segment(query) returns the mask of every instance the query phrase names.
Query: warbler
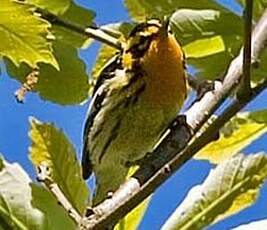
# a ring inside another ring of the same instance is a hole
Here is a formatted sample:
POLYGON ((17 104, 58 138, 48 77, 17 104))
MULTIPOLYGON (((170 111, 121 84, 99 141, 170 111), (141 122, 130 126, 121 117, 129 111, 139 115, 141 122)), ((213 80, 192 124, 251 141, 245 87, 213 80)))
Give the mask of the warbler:
POLYGON ((96 189, 93 200, 93 206, 104 200, 109 192, 114 192, 125 180, 129 167, 129 162, 134 163, 141 159, 149 152, 153 151, 153 148, 163 135, 178 113, 186 97, 186 79, 184 54, 179 44, 175 38, 168 30, 168 25, 155 18, 146 22, 138 24, 130 33, 122 52, 116 55, 106 64, 101 73, 95 86, 84 128, 84 141, 82 161, 82 166, 83 178, 86 179, 94 172, 96 179, 96 189))

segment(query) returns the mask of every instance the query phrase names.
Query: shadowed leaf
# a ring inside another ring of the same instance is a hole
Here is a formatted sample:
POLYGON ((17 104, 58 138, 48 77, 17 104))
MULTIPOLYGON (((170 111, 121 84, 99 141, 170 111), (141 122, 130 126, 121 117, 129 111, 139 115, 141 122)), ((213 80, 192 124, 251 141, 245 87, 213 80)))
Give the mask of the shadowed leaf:
POLYGON ((16 163, 11 164, 0 159, 1 162, 4 166, 0 172, 0 229, 15 229, 26 230, 30 229, 47 230, 55 230, 59 229, 74 230, 75 226, 71 219, 67 215, 61 206, 59 206, 55 198, 46 190, 36 185, 32 184, 31 180, 25 171, 16 163))
POLYGON ((30 122, 31 128, 29 133, 32 143, 30 150, 30 158, 33 164, 37 167, 44 164, 50 166, 52 179, 58 185, 75 209, 81 213, 84 211, 87 201, 89 195, 87 186, 81 176, 81 168, 79 163, 77 160, 75 151, 72 145, 62 131, 57 129, 51 124, 46 123, 42 123, 33 118, 32 118, 30 122))
MULTIPOLYGON (((65 105, 77 104, 82 102, 87 99, 88 95, 89 86, 88 81, 88 77, 86 71, 85 65, 82 60, 78 58, 78 54, 75 48, 74 48, 62 43, 56 42, 55 41, 54 46, 57 58, 58 58, 60 67, 60 71, 56 70, 50 66, 45 64, 40 64, 40 72, 37 83, 35 86, 34 91, 37 91, 40 95, 41 98, 57 103, 65 105)), ((6 61, 7 68, 8 74, 12 77, 17 79, 23 83, 25 81, 25 77, 32 71, 26 64, 22 65, 18 68, 11 63, 6 61)))

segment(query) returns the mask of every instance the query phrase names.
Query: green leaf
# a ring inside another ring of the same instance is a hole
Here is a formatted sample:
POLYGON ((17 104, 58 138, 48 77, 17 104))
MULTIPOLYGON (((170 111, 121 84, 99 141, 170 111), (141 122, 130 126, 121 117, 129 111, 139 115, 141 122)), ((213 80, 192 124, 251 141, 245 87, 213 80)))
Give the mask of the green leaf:
POLYGON ((233 230, 265 230, 267 225, 267 219, 262 219, 264 220, 260 220, 249 223, 250 224, 241 225, 235 228, 230 229, 233 230))
POLYGON ((224 43, 221 37, 222 36, 215 36, 213 37, 196 40, 184 46, 183 49, 187 58, 198 58, 207 56, 225 51, 225 48, 224 43))
MULTIPOLYGON (((82 102, 87 99, 88 95, 89 86, 88 81, 88 77, 86 73, 86 67, 82 60, 78 58, 78 54, 76 49, 65 44, 57 42, 54 42, 54 47, 56 56, 59 61, 60 71, 56 70, 50 66, 45 64, 40 64, 40 72, 38 82, 35 86, 34 90, 37 91, 44 100, 49 100, 53 102, 65 105, 77 104, 82 102)), ((9 75, 14 78, 22 82, 22 83, 26 81, 25 77, 32 71, 26 64, 22 65, 18 68, 11 63, 6 61, 7 69, 9 75)))
POLYGON ((216 141, 212 142, 200 150, 194 157, 195 159, 208 160, 213 163, 217 164, 224 160, 229 158, 236 154, 267 132, 267 110, 260 110, 262 111, 240 113, 235 116, 231 121, 227 123, 225 127, 221 130, 220 134, 220 138, 216 141))
POLYGON ((170 18, 170 26, 172 30, 175 34, 178 39, 184 44, 205 37, 209 37, 213 36, 218 33, 217 28, 213 25, 217 23, 222 14, 217 10, 207 9, 203 10, 185 9, 179 9, 172 14, 170 18))
POLYGON ((243 25, 242 18, 226 10, 204 9, 200 10, 190 9, 180 9, 171 15, 170 20, 170 26, 176 37, 185 49, 188 49, 187 46, 192 47, 190 51, 194 50, 193 55, 186 55, 187 59, 187 63, 193 66, 198 70, 197 75, 209 79, 218 78, 223 72, 239 49, 242 43, 242 39, 243 25), (235 26, 231 26, 234 20, 235 26))
POLYGON ((115 227, 114 230, 133 230, 138 229, 138 227, 144 215, 150 201, 150 197, 149 197, 142 202, 134 209, 129 213, 121 220, 119 222, 115 227))
POLYGON ((253 84, 257 85, 258 84, 262 82, 263 82, 263 80, 267 79, 267 74, 266 76, 267 68, 267 50, 264 50, 258 60, 259 62, 259 68, 252 68, 251 80, 253 84))
MULTIPOLYGON (((61 14, 60 18, 69 22, 71 22, 78 25, 83 28, 89 27, 92 23, 95 16, 95 13, 91 10, 81 7, 72 2, 70 6, 66 12, 62 15, 61 14)), ((80 47, 85 48, 89 46, 91 44, 92 40, 86 36, 81 34, 74 31, 58 25, 52 25, 52 30, 56 38, 57 39, 61 41, 74 47, 80 47)))
POLYGON ((55 14, 58 15, 62 14, 67 10, 70 5, 71 1, 69 0, 55 0, 51 1, 43 0, 26 0, 26 2, 34 5, 42 9, 44 9, 50 11, 50 12, 55 14))
POLYGON ((50 166, 52 180, 57 183, 60 188, 66 197, 77 211, 81 213, 84 211, 87 201, 89 192, 85 182, 84 181, 81 176, 81 169, 80 165, 77 160, 75 151, 72 145, 62 131, 58 130, 51 124, 46 123, 42 123, 33 118, 32 118, 30 122, 31 127, 30 132, 30 136, 32 143, 30 150, 30 158, 33 164, 37 167, 44 164, 50 166))
MULTIPOLYGON (((253 18, 255 19, 259 19, 263 13, 267 6, 267 1, 265 0, 253 0, 253 18)), ((245 5, 245 0, 236 0, 240 5, 244 7, 245 5)))
POLYGON ((58 205, 56 199, 44 189, 32 184, 31 180, 25 171, 16 163, 11 164, 1 159, 1 161, 4 166, 0 172, 0 229, 17 229, 26 230, 30 229, 51 230, 62 229, 62 228, 70 230, 75 228, 74 224, 64 211, 61 206, 58 205), (36 206, 36 203, 42 203, 43 207, 36 206), (34 191, 38 188, 38 194, 34 191))
POLYGON ((139 21, 144 21, 148 18, 158 17, 157 18, 173 13, 176 10, 182 8, 186 8, 201 9, 204 7, 203 6, 208 9, 223 9, 223 7, 218 4, 214 1, 206 0, 197 0, 199 1, 191 0, 182 0, 178 1, 170 0, 171 1, 161 0, 156 1, 150 0, 125 0, 125 5, 128 10, 130 15, 134 20, 139 21))
POLYGON ((262 184, 267 177, 267 155, 260 153, 247 156, 240 154, 222 163, 212 170, 202 185, 194 186, 189 192, 184 200, 167 221, 162 228, 164 230, 176 229, 183 230, 195 230, 202 229, 212 223, 242 210, 255 202, 262 184))
POLYGON ((33 183, 30 184, 30 185, 32 193, 32 205, 40 210, 45 214, 47 227, 45 228, 48 230, 57 230, 62 229, 69 230, 73 230, 77 229, 77 226, 67 214, 65 210, 58 203, 58 202, 52 194, 42 187, 39 186, 33 183))
POLYGON ((0 17, 0 56, 7 56, 17 67, 22 62, 26 63, 33 68, 37 66, 37 63, 41 62, 45 63, 50 64, 56 68, 59 69, 58 63, 53 55, 52 50, 51 42, 48 41, 47 37, 52 36, 48 30, 50 24, 44 20, 33 14, 32 8, 23 3, 20 3, 8 0, 1 0, 0 17))

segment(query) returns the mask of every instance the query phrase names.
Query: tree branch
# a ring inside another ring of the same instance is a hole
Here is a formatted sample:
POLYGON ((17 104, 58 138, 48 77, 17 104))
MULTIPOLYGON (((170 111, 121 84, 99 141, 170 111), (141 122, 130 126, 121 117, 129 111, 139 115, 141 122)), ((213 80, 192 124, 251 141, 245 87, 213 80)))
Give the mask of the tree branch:
POLYGON ((243 62, 243 77, 241 83, 240 88, 237 94, 237 97, 241 100, 244 98, 248 97, 251 93, 250 76, 251 78, 251 37, 252 25, 253 5, 253 0, 246 0, 246 3, 244 15, 245 20, 244 31, 244 41, 243 62))
POLYGON ((54 14, 39 8, 35 11, 41 15, 41 17, 48 21, 53 25, 57 25, 65 28, 75 32, 82 35, 92 38, 108 45, 117 49, 121 50, 122 48, 122 44, 115 38, 111 36, 99 29, 91 27, 86 28, 78 24, 61 18, 54 14))
MULTIPOLYGON (((115 223, 124 216, 149 195, 173 173, 184 164, 200 149, 214 138, 214 134, 218 132, 219 128, 238 111, 242 108, 260 92, 267 86, 265 82, 255 89, 249 98, 241 101, 235 100, 231 106, 213 123, 209 127, 204 133, 197 137, 188 145, 191 136, 188 128, 184 125, 177 125, 176 128, 171 130, 167 136, 155 151, 152 157, 129 179, 113 194, 112 198, 106 200, 93 209, 93 214, 84 217, 81 223, 81 229, 101 229, 115 223)), ((229 95, 232 91, 240 83, 242 76, 243 60, 242 51, 240 54, 231 62, 223 82, 215 84, 215 89, 205 94, 201 100, 196 103, 186 112, 187 118, 187 122, 192 128, 195 134, 201 127, 229 95)), ((258 58, 265 47, 267 39, 267 11, 265 11, 262 17, 255 27, 252 37, 252 63, 255 63, 258 58)))
POLYGON ((49 167, 48 167, 45 165, 40 165, 38 168, 37 176, 37 180, 43 184, 54 196, 57 200, 60 205, 65 209, 68 214, 77 224, 80 223, 82 216, 76 211, 60 189, 58 185, 50 178, 49 174, 49 167))

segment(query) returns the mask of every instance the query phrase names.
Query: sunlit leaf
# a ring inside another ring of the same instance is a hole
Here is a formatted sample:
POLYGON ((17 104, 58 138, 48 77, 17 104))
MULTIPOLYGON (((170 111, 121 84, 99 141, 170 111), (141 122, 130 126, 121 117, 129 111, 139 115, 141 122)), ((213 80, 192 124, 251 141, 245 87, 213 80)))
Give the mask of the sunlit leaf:
POLYGON ((61 206, 59 206, 55 198, 46 190, 36 185, 32 184, 31 180, 25 171, 16 163, 11 164, 1 159, 1 163, 4 166, 0 172, 0 229, 18 229, 25 230, 32 229, 49 230, 66 229, 70 230, 75 229, 75 225, 61 206))
POLYGON ((222 36, 215 36, 213 37, 196 40, 184 46, 183 49, 187 58, 198 58, 207 56, 218 53, 223 52, 225 49, 224 43, 221 37, 222 36))
POLYGON ((30 150, 30 158, 33 164, 37 167, 44 164, 50 166, 53 181, 58 184, 58 185, 64 194, 76 210, 78 210, 81 214, 84 210, 87 202, 88 196, 88 189, 84 181, 81 176, 81 169, 80 165, 77 160, 75 151, 72 145, 62 131, 55 128, 52 124, 38 122, 36 119, 31 119, 30 123, 31 127, 30 132, 30 136, 32 143, 30 150))
POLYGON ((33 14, 32 8, 23 3, 20 3, 8 0, 1 0, 0 15, 0 56, 8 57, 17 67, 22 62, 26 63, 32 67, 36 67, 39 62, 50 64, 58 69, 58 64, 54 56, 53 57, 51 42, 48 41, 47 37, 51 35, 48 29, 51 25, 49 23, 37 16, 33 14))
MULTIPOLYGON (((58 58, 60 67, 60 71, 56 70, 50 66, 45 64, 40 64, 40 72, 37 83, 35 86, 34 91, 38 92, 41 98, 57 103, 65 105, 76 104, 80 103, 87 99, 88 95, 89 86, 88 81, 88 77, 86 73, 86 69, 85 65, 79 57, 76 49, 65 44, 57 42, 54 42, 54 46, 56 57, 58 58)), ((18 68, 13 65, 9 62, 6 62, 7 66, 7 70, 10 76, 22 82, 25 82, 25 77, 32 71, 26 64, 22 65, 18 68)))
POLYGON ((138 229, 138 227, 144 215, 150 201, 150 197, 141 202, 135 209, 134 209, 129 213, 121 220, 120 220, 118 224, 116 225, 114 230, 134 230, 138 229))
POLYGON ((70 5, 71 1, 69 0, 55 0, 51 1, 43 0, 26 0, 26 2, 34 5, 42 9, 48 10, 49 11, 55 14, 59 15, 63 13, 67 10, 70 5))
POLYGON ((261 110, 263 111, 241 113, 237 115, 229 122, 226 125, 220 132, 220 138, 216 141, 212 142, 205 147, 200 150, 194 157, 196 159, 203 159, 208 160, 216 164, 236 154, 249 145, 258 138, 262 135, 267 132, 267 110, 261 110))
POLYGON ((165 230, 175 229, 184 230, 194 230, 203 229, 204 227, 235 213, 247 207, 255 202, 262 184, 267 177, 267 158, 266 154, 261 153, 247 156, 240 154, 220 164, 214 169, 210 173, 202 185, 194 186, 189 192, 184 200, 174 212, 161 229, 165 230))
POLYGON ((187 63, 194 66, 198 72, 195 74, 201 77, 209 79, 219 78, 235 55, 236 55, 242 43, 243 22, 241 17, 232 13, 230 10, 206 9, 197 10, 193 9, 179 9, 172 14, 170 18, 170 26, 178 41, 185 47, 192 43, 194 48, 194 55, 187 55, 187 63), (231 26, 234 20, 235 26, 231 26))

